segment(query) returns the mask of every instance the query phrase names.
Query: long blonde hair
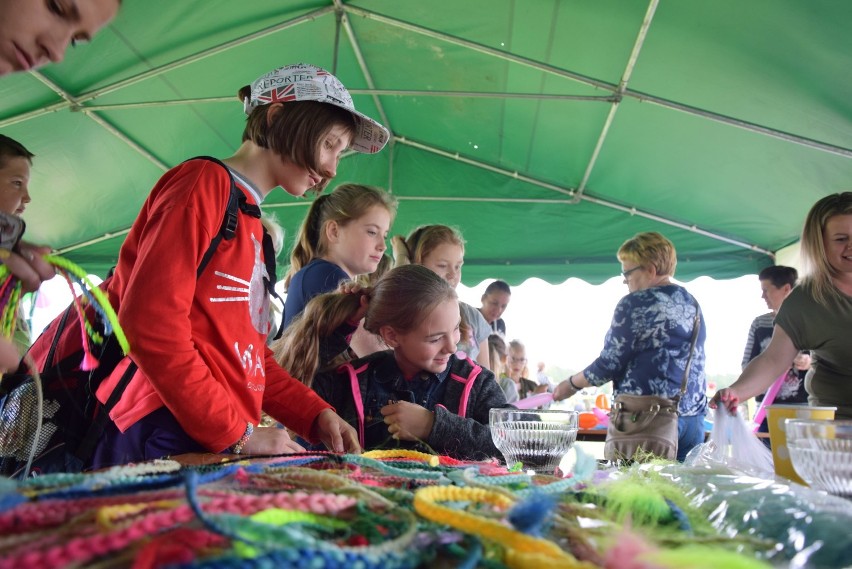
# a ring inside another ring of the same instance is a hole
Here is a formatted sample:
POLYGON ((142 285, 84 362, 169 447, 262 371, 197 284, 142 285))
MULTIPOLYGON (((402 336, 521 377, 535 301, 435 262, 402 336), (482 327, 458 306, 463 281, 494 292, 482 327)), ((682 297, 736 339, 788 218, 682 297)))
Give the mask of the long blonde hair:
POLYGON ((328 293, 316 296, 308 302, 302 314, 295 319, 272 348, 279 364, 293 376, 310 385, 320 366, 328 362, 320 362, 320 345, 322 340, 330 335, 357 312, 363 295, 368 298, 368 305, 364 321, 365 330, 377 335, 383 326, 389 326, 403 334, 413 329, 443 301, 458 299, 456 292, 446 281, 429 269, 420 265, 406 265, 389 271, 381 277, 373 288, 363 289, 357 294, 328 293))
POLYGON ((441 245, 447 243, 460 246, 463 253, 465 242, 459 231, 454 228, 444 225, 423 225, 413 230, 406 239, 401 236, 394 236, 392 240, 392 248, 396 267, 408 264, 423 264, 423 260, 435 249, 441 245))
POLYGON ((825 251, 824 231, 830 218, 840 215, 852 215, 852 192, 847 191, 826 196, 815 203, 809 211, 802 231, 800 248, 804 269, 807 274, 802 281, 802 286, 808 289, 818 303, 827 306, 830 300, 839 298, 841 294, 831 279, 838 276, 838 271, 830 264, 825 251))
MULTIPOLYGON (((447 243, 459 246, 464 254, 465 242, 460 232, 456 229, 445 225, 433 224, 420 226, 412 231, 406 239, 401 236, 394 236, 391 241, 392 250, 394 258, 394 266, 398 267, 410 264, 422 265, 425 258, 438 247, 447 243)), ((472 324, 467 321, 462 311, 460 330, 462 341, 473 336, 472 324)), ((475 339, 469 340, 475 343, 475 339)))
POLYGON ((381 189, 369 186, 348 183, 337 186, 330 194, 320 195, 313 201, 300 228, 290 258, 290 265, 284 281, 284 288, 287 290, 293 276, 302 268, 313 260, 324 255, 328 247, 325 229, 328 223, 335 222, 343 226, 363 216, 374 206, 382 206, 389 212, 392 224, 397 210, 397 201, 393 196, 381 189))

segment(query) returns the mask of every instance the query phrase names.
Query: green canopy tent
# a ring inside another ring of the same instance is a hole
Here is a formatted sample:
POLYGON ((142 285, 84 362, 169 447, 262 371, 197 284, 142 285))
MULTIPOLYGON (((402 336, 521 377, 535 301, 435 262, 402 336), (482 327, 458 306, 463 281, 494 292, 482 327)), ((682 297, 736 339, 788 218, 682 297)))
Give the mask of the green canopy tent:
MULTIPOLYGON (((752 273, 773 262, 773 253, 797 240, 806 211, 820 196, 852 187, 852 3, 833 0, 651 0, 469 0, 465 1, 335 0, 281 1, 124 0, 119 17, 86 47, 70 51, 66 61, 35 72, 0 78, 0 132, 25 142, 37 155, 31 187, 35 199, 26 213, 29 240, 50 244, 90 271, 103 274, 115 262, 121 242, 151 187, 164 170, 194 155, 229 156, 239 144, 244 118, 236 90, 276 66, 298 62, 314 63, 333 71, 353 93, 357 108, 386 124, 394 136, 387 149, 377 156, 347 155, 333 184, 352 180, 389 188, 401 201, 393 233, 405 233, 421 223, 444 223, 461 227, 467 240, 464 280, 469 284, 494 276, 516 283, 534 275, 555 283, 574 276, 598 283, 618 273, 614 251, 629 235, 655 229, 673 239, 679 251, 678 277, 685 280, 702 275, 725 278, 752 273)), ((308 203, 276 190, 264 205, 286 227, 289 247, 308 203)))

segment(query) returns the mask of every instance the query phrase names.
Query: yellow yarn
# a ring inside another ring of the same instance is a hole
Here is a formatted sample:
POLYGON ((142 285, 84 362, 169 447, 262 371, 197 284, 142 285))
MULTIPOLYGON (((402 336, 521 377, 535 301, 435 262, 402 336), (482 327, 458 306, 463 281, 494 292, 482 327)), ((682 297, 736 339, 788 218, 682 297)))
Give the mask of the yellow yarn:
POLYGON ((439 466, 440 462, 439 456, 416 451, 399 449, 401 450, 375 450, 364 452, 362 456, 373 459, 379 460, 384 459, 405 458, 418 460, 423 462, 427 462, 429 466, 439 466))
POLYGON ((98 525, 105 529, 114 529, 118 521, 144 512, 148 510, 161 509, 172 509, 178 507, 182 502, 178 500, 162 500, 147 503, 129 504, 122 504, 102 507, 97 509, 96 514, 96 521, 98 525))
POLYGON ((481 488, 446 486, 433 486, 419 489, 414 495, 414 508, 419 515, 439 524, 450 526, 470 534, 476 535, 501 545, 505 550, 505 562, 511 569, 534 569, 556 567, 586 569, 593 569, 594 565, 580 561, 561 549, 553 542, 519 532, 499 522, 437 504, 446 501, 466 501, 489 505, 506 510, 514 504, 513 500, 503 494, 481 488))

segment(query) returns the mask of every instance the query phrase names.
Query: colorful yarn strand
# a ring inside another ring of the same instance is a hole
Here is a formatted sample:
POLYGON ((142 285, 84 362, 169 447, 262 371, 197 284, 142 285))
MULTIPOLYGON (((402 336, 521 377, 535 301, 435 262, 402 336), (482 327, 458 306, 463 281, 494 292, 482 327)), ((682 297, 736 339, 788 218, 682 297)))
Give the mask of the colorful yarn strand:
POLYGON ((71 261, 55 255, 45 255, 44 260, 58 269, 79 279, 85 286, 81 287, 88 298, 88 292, 94 301, 92 305, 98 314, 103 318, 105 330, 110 330, 118 341, 123 353, 128 354, 130 350, 129 344, 118 322, 117 316, 104 292, 88 278, 86 271, 71 261))

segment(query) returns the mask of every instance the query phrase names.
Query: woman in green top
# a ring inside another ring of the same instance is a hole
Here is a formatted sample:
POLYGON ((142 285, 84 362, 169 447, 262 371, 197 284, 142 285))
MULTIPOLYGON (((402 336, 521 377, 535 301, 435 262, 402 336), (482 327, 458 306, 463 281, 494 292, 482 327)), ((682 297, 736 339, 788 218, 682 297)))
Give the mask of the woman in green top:
POLYGON ((721 403, 733 413, 737 404, 766 390, 787 367, 800 350, 810 349, 814 362, 805 380, 810 405, 838 407, 834 417, 841 419, 852 419, 852 288, 852 191, 825 196, 815 204, 807 215, 801 239, 801 252, 807 275, 785 300, 778 313, 771 342, 764 352, 752 360, 735 383, 728 388, 720 390, 713 399, 713 405, 721 403))

